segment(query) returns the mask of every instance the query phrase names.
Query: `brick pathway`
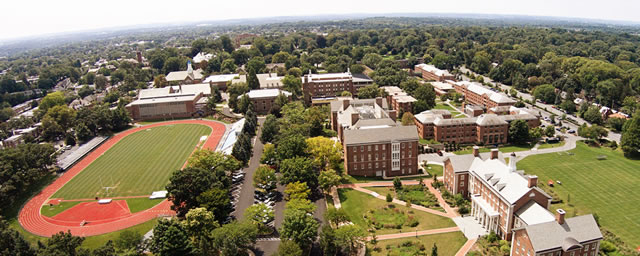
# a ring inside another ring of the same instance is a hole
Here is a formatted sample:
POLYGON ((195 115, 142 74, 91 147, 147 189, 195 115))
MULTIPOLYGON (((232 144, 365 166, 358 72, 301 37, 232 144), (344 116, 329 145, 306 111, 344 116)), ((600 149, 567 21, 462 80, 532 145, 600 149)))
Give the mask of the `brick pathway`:
POLYGON ((46 218, 40 214, 40 209, 50 198, 54 194, 68 182, 101 155, 123 138, 138 131, 152 127, 175 124, 199 124, 208 126, 212 128, 211 132, 203 146, 203 148, 214 150, 218 144, 225 131, 225 126, 217 122, 205 120, 180 120, 176 121, 163 122, 132 128, 117 134, 106 141, 78 162, 70 169, 26 203, 19 213, 18 220, 24 229, 31 233, 41 236, 49 237, 58 232, 69 230, 73 235, 80 236, 90 236, 103 234, 113 232, 139 224, 143 223, 159 216, 174 215, 176 214, 170 209, 171 203, 166 200, 147 210, 135 213, 127 217, 108 222, 101 222, 101 224, 80 226, 80 222, 75 225, 62 225, 59 223, 52 223, 50 218, 46 218))
POLYGON ((455 256, 465 256, 470 250, 473 246, 477 240, 478 239, 469 239, 459 250, 456 254, 455 256))
MULTIPOLYGON (((450 228, 433 229, 429 230, 425 230, 414 232, 409 232, 392 234, 378 235, 377 238, 378 241, 381 240, 395 239, 402 238, 413 237, 427 235, 441 234, 443 233, 456 232, 461 230, 457 227, 448 227, 450 228)), ((372 237, 367 237, 367 241, 371 241, 372 237)))

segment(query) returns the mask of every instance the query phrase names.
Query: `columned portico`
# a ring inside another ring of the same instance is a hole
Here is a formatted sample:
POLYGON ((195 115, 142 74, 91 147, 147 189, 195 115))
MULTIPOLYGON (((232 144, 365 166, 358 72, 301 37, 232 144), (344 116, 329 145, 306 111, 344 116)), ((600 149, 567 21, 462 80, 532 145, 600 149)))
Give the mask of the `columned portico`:
POLYGON ((493 231, 498 233, 498 216, 499 216, 498 212, 493 209, 481 196, 477 195, 472 195, 472 215, 482 226, 484 228, 489 231, 493 231))

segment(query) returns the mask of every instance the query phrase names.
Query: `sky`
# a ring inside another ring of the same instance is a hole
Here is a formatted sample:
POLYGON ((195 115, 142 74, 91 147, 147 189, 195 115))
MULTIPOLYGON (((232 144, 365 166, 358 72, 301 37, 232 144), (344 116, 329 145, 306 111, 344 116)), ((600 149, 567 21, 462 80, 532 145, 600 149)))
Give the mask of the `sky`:
POLYGON ((640 16, 636 14, 640 8, 640 1, 636 0, 496 0, 423 0, 419 1, 359 0, 326 0, 314 1, 292 0, 244 0, 240 1, 200 0, 110 0, 106 1, 86 0, 3 0, 0 7, 3 11, 0 17, 0 40, 65 32, 72 32, 124 26, 166 23, 209 21, 232 19, 286 16, 305 16, 335 14, 424 13, 500 14, 565 17, 640 22, 640 16))

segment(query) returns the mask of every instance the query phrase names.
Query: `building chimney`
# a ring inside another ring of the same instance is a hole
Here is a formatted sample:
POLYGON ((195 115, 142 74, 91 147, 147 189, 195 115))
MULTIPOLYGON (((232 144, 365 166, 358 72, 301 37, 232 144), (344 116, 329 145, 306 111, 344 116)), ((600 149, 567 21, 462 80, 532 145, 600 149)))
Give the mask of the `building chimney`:
POLYGON ((343 110, 345 110, 349 107, 350 103, 350 99, 343 99, 343 110))
POLYGON ((382 107, 382 105, 383 99, 380 97, 376 97, 375 100, 376 104, 381 107, 382 107))
POLYGON ((179 86, 179 90, 178 93, 182 93, 182 84, 177 85, 179 86))
POLYGON ((490 159, 494 160, 492 159, 498 159, 498 156, 499 150, 496 148, 492 149, 491 148, 490 159))
POLYGON ((515 172, 516 170, 516 156, 515 152, 512 152, 510 155, 509 167, 509 171, 511 172, 515 172))
POLYGON ((351 116, 351 125, 355 125, 356 123, 359 119, 359 113, 352 113, 351 116))
POLYGON ((480 155, 480 153, 479 146, 473 146, 473 153, 474 157, 479 157, 480 155))
POLYGON ((528 183, 528 188, 533 188, 531 187, 537 186, 537 182, 538 178, 536 175, 530 175, 527 177, 528 183))
POLYGON ((389 118, 390 118, 395 122, 397 118, 397 114, 396 110, 389 110, 388 112, 389 118))
POLYGON ((557 209, 556 212, 556 222, 557 220, 558 224, 563 225, 565 221, 565 216, 566 212, 562 209, 557 209))

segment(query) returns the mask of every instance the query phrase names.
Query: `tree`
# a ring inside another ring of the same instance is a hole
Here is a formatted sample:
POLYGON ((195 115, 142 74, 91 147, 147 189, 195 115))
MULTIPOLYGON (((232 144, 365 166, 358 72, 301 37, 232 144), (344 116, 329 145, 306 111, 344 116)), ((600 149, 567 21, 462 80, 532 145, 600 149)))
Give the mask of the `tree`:
POLYGON ((216 220, 220 223, 225 221, 229 214, 233 211, 233 207, 231 204, 231 200, 230 195, 226 189, 216 188, 218 187, 214 187, 197 196, 196 200, 199 204, 200 207, 203 207, 214 214, 216 220))
POLYGON ((238 137, 238 138, 232 149, 232 156, 234 157, 244 164, 246 164, 249 160, 251 156, 252 152, 252 146, 250 136, 245 133, 241 133, 238 137))
POLYGON ((292 75, 286 75, 282 80, 283 89, 287 91, 292 93, 293 98, 295 99, 302 94, 302 82, 300 78, 292 75))
POLYGON ((214 171, 218 173, 231 172, 240 169, 241 165, 239 161, 234 158, 230 156, 217 151, 213 151, 208 149, 198 149, 192 153, 187 162, 187 166, 195 168, 200 168, 206 170, 210 170, 214 171))
POLYGON ((175 217, 171 219, 161 219, 156 225, 153 230, 153 237, 151 243, 151 252, 157 255, 163 256, 194 255, 194 248, 184 227, 175 217))
POLYGON ((379 55, 375 53, 368 53, 367 55, 366 53, 362 59, 362 63, 366 65, 372 69, 376 69, 378 64, 379 63, 384 59, 379 55))
POLYGON ((235 64, 233 59, 225 59, 222 63, 220 68, 222 73, 227 74, 236 72, 237 68, 236 64, 235 64))
POLYGON ((613 118, 609 118, 607 121, 608 126, 612 128, 614 130, 618 132, 622 131, 622 128, 624 124, 626 121, 626 119, 622 118, 617 118, 611 117, 613 118))
POLYGON ((258 232, 258 230, 256 226, 249 222, 232 222, 212 231, 213 248, 216 248, 219 252, 221 256, 226 256, 243 255, 245 250, 249 249, 256 241, 258 232))
POLYGON ((588 108, 588 109, 583 115, 584 120, 593 124, 602 124, 602 115, 601 115, 597 106, 592 106, 588 108))
POLYGON ((365 242, 366 233, 364 229, 359 226, 355 225, 344 225, 335 230, 336 243, 341 249, 341 251, 347 255, 351 255, 356 252, 360 245, 365 242))
POLYGON ((257 226, 260 233, 270 233, 267 224, 273 221, 275 217, 274 210, 263 203, 257 203, 259 204, 254 204, 250 206, 245 210, 244 215, 246 220, 250 221, 257 226))
POLYGON ((413 125, 414 123, 414 115, 409 112, 405 112, 402 116, 402 125, 404 126, 413 125))
POLYGON ((246 94, 245 94, 238 98, 237 107, 233 110, 237 113, 246 113, 252 106, 251 101, 248 95, 246 94))
POLYGON ((64 232, 60 231, 60 232, 53 235, 50 239, 46 241, 46 245, 41 244, 39 243, 37 255, 63 255, 72 256, 79 255, 78 249, 84 240, 84 237, 78 237, 74 236, 69 232, 64 232))
POLYGON ((626 157, 636 157, 640 156, 640 114, 636 113, 630 120, 627 120, 623 126, 622 132, 621 143, 621 147, 626 157))
POLYGON ((393 201, 393 198, 390 193, 387 193, 386 198, 386 202, 387 202, 389 203, 393 201))
POLYGON ((337 227, 341 223, 350 221, 350 219, 348 215, 344 209, 342 208, 330 208, 325 212, 325 216, 324 216, 327 221, 337 227))
POLYGON ((292 158, 281 160, 280 171, 282 175, 280 179, 281 184, 287 184, 292 183, 297 181, 301 182, 305 182, 309 187, 313 189, 317 186, 317 173, 313 169, 313 165, 311 160, 307 158, 303 157, 296 157, 292 158))
MULTIPOLYGON (((415 102, 424 105, 428 108, 426 109, 430 109, 432 108, 436 105, 435 102, 436 94, 433 88, 433 86, 429 85, 421 85, 415 90, 413 95, 416 99, 419 102, 415 102)), ((420 112, 415 112, 418 113, 420 112)))
POLYGON ((324 255, 337 255, 339 249, 336 243, 335 230, 329 225, 323 225, 322 228, 320 235, 320 244, 322 249, 324 253, 324 255))
POLYGON ((270 143, 268 143, 264 145, 263 149, 263 153, 260 160, 260 163, 264 164, 268 164, 272 165, 275 164, 277 157, 275 150, 275 146, 270 143))
POLYGON ((294 242, 290 240, 284 240, 279 244, 278 249, 274 256, 302 256, 303 252, 299 245, 294 242))
POLYGON ((262 131, 260 138, 261 142, 264 143, 272 142, 275 137, 278 133, 279 128, 278 121, 275 115, 271 114, 267 115, 266 119, 262 126, 262 131))
POLYGON ((301 182, 297 181, 292 183, 287 184, 284 192, 288 195, 288 199, 308 199, 311 192, 309 188, 305 182, 301 182))
POLYGON ((154 80, 154 87, 157 88, 161 88, 165 87, 169 85, 167 80, 166 79, 165 75, 161 75, 163 74, 156 76, 154 80))
POLYGON ((275 188, 277 180, 277 177, 275 173, 275 170, 267 166, 261 165, 256 170, 253 179, 253 183, 254 187, 259 187, 259 185, 263 185, 269 188, 275 188))
POLYGON ((526 120, 516 120, 512 121, 509 128, 508 139, 511 143, 518 144, 522 144, 527 143, 530 139, 529 128, 527 123, 526 120))
POLYGON ((136 249, 137 246, 142 242, 143 236, 143 235, 136 231, 127 230, 123 230, 120 234, 115 240, 115 246, 118 250, 119 251, 130 251, 136 249))
POLYGON ((550 84, 544 84, 536 87, 533 92, 533 96, 537 99, 539 99, 544 102, 553 104, 555 101, 557 95, 556 95, 554 86, 550 84))
MULTIPOLYGON (((294 134, 296 135, 287 136, 280 139, 277 144, 277 152, 279 160, 290 159, 299 156, 305 156, 306 152, 307 146, 305 139, 302 135, 298 134, 294 134)), ((279 120, 283 122, 283 119, 279 120)))
POLYGON ((55 106, 64 105, 65 105, 65 97, 63 93, 59 91, 57 92, 51 93, 46 95, 41 101, 39 105, 39 112, 43 115, 47 113, 49 108, 51 108, 55 106))
POLYGON ((382 95, 382 91, 378 86, 374 84, 375 85, 371 85, 363 87, 358 89, 358 98, 361 99, 369 99, 379 97, 382 95))
POLYGON ((252 90, 254 89, 258 89, 260 88, 260 84, 256 74, 256 71, 253 69, 249 69, 248 71, 247 80, 247 84, 252 90))
POLYGON ((544 134, 545 136, 549 137, 553 137, 555 135, 555 131, 554 127, 550 125, 550 126, 545 127, 544 134))
POLYGON ((33 256, 37 255, 35 249, 31 247, 30 243, 17 231, 9 227, 9 224, 4 220, 0 218, 0 254, 3 255, 33 256))
POLYGON ((337 174, 335 170, 333 169, 328 169, 330 170, 321 171, 320 175, 318 177, 318 181, 320 188, 321 188, 326 192, 324 193, 328 193, 333 186, 338 186, 341 182, 341 176, 337 174))
POLYGON ((326 137, 315 137, 306 139, 306 143, 307 147, 305 152, 310 155, 313 160, 313 164, 318 167, 322 170, 328 170, 332 168, 338 168, 341 163, 342 153, 342 146, 340 142, 332 140, 326 137))
POLYGON ((286 62, 286 60, 290 57, 289 53, 280 51, 282 52, 280 52, 277 53, 272 56, 272 63, 282 63, 286 62))
POLYGON ((280 232, 281 238, 293 240, 297 245, 303 245, 307 246, 311 244, 317 235, 317 231, 319 226, 318 222, 314 219, 312 215, 308 214, 303 211, 296 210, 292 211, 286 211, 280 232))
POLYGON ((200 202, 196 199, 199 195, 213 188, 228 188, 231 183, 227 175, 223 172, 206 170, 199 168, 187 167, 186 169, 174 171, 170 178, 170 183, 165 187, 169 194, 169 199, 173 204, 172 209, 177 212, 178 216, 183 216, 191 209, 200 206, 200 202))
POLYGON ((398 191, 402 190, 402 184, 401 180, 397 177, 396 176, 393 180, 393 185, 396 191, 398 191))
POLYGON ((296 198, 294 199, 290 199, 285 205, 285 213, 289 211, 303 211, 307 213, 308 214, 312 214, 316 209, 317 208, 315 204, 310 201, 309 199, 300 198, 296 198))

